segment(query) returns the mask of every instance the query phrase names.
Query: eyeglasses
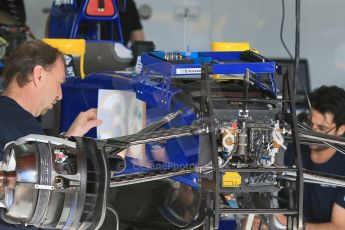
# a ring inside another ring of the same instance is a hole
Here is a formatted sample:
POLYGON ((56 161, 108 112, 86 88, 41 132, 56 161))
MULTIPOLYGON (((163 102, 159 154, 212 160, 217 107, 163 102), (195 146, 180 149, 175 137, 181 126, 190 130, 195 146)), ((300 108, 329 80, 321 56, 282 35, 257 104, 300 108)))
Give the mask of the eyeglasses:
POLYGON ((331 132, 332 131, 337 128, 336 124, 334 127, 329 127, 321 125, 316 125, 311 122, 311 121, 308 121, 308 126, 315 131, 327 134, 331 132))

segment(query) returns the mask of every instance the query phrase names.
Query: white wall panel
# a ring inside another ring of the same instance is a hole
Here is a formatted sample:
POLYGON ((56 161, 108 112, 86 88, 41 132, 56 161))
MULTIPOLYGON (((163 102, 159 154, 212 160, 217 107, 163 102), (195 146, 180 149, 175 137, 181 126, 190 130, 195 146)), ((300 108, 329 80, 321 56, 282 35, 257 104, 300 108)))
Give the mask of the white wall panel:
MULTIPOLYGON (((159 50, 184 50, 184 19, 183 14, 184 8, 188 8, 191 15, 188 20, 188 32, 186 37, 192 51, 197 50, 210 50, 212 41, 249 41, 252 47, 259 49, 263 55, 270 57, 278 57, 287 58, 288 56, 280 42, 279 35, 282 11, 282 5, 280 0, 135 0, 139 8, 146 4, 152 8, 152 16, 146 20, 142 20, 147 40, 153 40, 159 50)), ((301 58, 308 58, 310 70, 312 88, 325 84, 336 84, 345 88, 345 16, 344 12, 345 6, 345 0, 303 0, 301 12, 301 58)), ((31 0, 25 2, 27 10, 27 22, 34 34, 39 38, 43 37, 47 14, 42 13, 42 8, 50 7, 52 0, 31 0)), ((284 35, 285 41, 292 53, 294 53, 295 13, 295 0, 285 0, 286 11, 284 35)))

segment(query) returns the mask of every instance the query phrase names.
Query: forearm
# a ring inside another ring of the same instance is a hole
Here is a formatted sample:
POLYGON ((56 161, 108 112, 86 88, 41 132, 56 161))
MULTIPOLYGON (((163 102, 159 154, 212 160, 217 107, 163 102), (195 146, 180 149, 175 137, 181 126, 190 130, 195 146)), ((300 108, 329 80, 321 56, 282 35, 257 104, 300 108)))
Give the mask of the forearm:
POLYGON ((142 29, 138 29, 140 30, 135 30, 131 32, 130 40, 133 42, 134 41, 141 41, 145 40, 144 35, 144 33, 142 29))
MULTIPOLYGON (((306 223, 304 230, 325 230, 323 229, 332 230, 341 230, 345 229, 343 226, 338 226, 335 224, 331 222, 326 222, 328 223, 317 223, 319 224, 311 223, 306 223)), ((277 220, 281 223, 285 225, 287 224, 287 220, 286 216, 282 215, 283 214, 280 214, 276 215, 277 220)))
POLYGON ((316 224, 317 223, 307 223, 305 227, 306 230, 317 230, 321 229, 334 230, 341 230, 345 229, 345 218, 344 220, 345 212, 345 208, 344 208, 336 203, 334 203, 332 210, 332 215, 330 221, 328 222, 316 224))
POLYGON ((305 227, 305 230, 325 230, 323 229, 332 230, 340 230, 345 229, 341 226, 337 226, 334 224, 330 222, 326 223, 321 223, 317 224, 313 223, 307 223, 305 227))

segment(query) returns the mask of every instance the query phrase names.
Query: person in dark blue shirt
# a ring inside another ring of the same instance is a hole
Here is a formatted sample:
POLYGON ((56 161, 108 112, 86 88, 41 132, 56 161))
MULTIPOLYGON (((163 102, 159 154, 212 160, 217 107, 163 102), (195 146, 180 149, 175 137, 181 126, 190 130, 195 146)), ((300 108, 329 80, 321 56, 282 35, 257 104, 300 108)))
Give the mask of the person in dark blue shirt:
MULTIPOLYGON (((339 187, 339 188, 327 185, 306 183, 304 185, 304 215, 306 223, 325 223, 329 222, 334 219, 333 215, 335 210, 344 211, 345 207, 345 192, 344 188, 339 187)), ((331 174, 345 176, 345 156, 341 153, 337 151, 334 154, 330 159, 324 162, 324 161, 315 162, 315 159, 312 154, 312 149, 307 146, 302 147, 303 155, 302 154, 303 166, 304 168, 309 170, 331 174), (303 154, 305 153, 311 153, 311 154, 303 154)))
MULTIPOLYGON (((0 158, 2 159, 3 155, 4 145, 9 142, 14 141, 29 134, 44 134, 43 129, 40 124, 35 118, 46 113, 58 101, 62 99, 62 92, 61 85, 65 80, 65 68, 63 56, 61 52, 47 44, 39 40, 22 42, 8 58, 3 73, 5 89, 2 96, 0 96, 0 158)), ((96 118, 96 109, 92 108, 85 112, 80 113, 65 134, 66 137, 75 136, 82 136, 92 128, 97 126, 102 122, 96 118)), ((21 226, 9 225, 0 222, 0 230, 26 228, 21 226)))
POLYGON ((3 150, 6 143, 13 141, 17 139, 30 134, 39 134, 44 135, 43 129, 39 121, 30 113, 21 107, 16 101, 9 97, 5 96, 0 96, 0 141, 0 161, 2 161, 3 155, 3 150))
MULTIPOLYGON (((345 188, 328 186, 319 184, 304 183, 304 217, 306 222, 305 229, 345 229, 345 188)), ((312 108, 307 121, 310 128, 317 132, 330 135, 343 136, 345 132, 345 91, 339 87, 333 86, 323 86, 310 93, 310 99, 312 108)), ((345 154, 327 146, 312 146, 301 146, 301 152, 303 168, 309 170, 330 174, 345 176, 345 154)), ((289 152, 286 156, 285 163, 289 165, 293 164, 293 152, 289 152)))

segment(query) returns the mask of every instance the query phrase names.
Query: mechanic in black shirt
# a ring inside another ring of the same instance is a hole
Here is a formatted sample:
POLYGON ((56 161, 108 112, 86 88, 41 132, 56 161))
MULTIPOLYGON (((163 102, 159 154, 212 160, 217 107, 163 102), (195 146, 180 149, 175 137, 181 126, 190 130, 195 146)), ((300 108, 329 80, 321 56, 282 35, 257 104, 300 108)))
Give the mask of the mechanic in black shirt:
POLYGON ((124 11, 120 11, 120 19, 122 31, 125 46, 130 40, 131 42, 136 41, 143 41, 144 39, 144 34, 142 24, 141 24, 137 8, 135 2, 132 0, 127 0, 126 10, 124 11))
MULTIPOLYGON (((123 44, 127 46, 129 42, 138 41, 143 41, 144 39, 144 34, 138 11, 135 2, 132 0, 127 0, 126 3, 126 7, 124 11, 119 11, 120 21, 122 34, 123 36, 123 44)), ((116 31, 116 27, 114 24, 114 38, 110 38, 109 39, 107 26, 110 24, 106 23, 102 23, 101 26, 101 39, 118 40, 116 31)))
MULTIPOLYGON (((304 183, 304 207, 305 229, 309 230, 318 229, 345 229, 345 189, 340 187, 335 187, 318 184, 304 183)), ((345 131, 345 91, 337 86, 323 86, 310 93, 310 99, 312 108, 308 121, 309 127, 315 131, 325 134, 343 136, 345 131)), ((303 167, 309 170, 331 174, 345 176, 345 155, 342 153, 330 147, 310 146, 301 146, 301 152, 303 167)), ((293 165, 293 157, 292 153, 286 155, 285 163, 288 165, 293 165)), ((279 215, 279 220, 286 223, 286 219, 279 215)))
MULTIPOLYGON (((65 80, 65 68, 63 55, 58 50, 39 40, 22 42, 6 60, 5 68, 3 72, 5 89, 2 96, 0 96, 0 159, 2 159, 4 146, 7 143, 29 134, 44 134, 43 130, 39 122, 34 118, 46 113, 57 101, 62 99, 62 92, 61 85, 65 80)), ((66 137, 73 136, 82 136, 92 128, 97 126, 102 122, 96 118, 96 109, 89 109, 88 111, 80 113, 65 134, 66 137)))
POLYGON ((9 0, 0 0, 0 10, 1 10, 3 14, 0 14, 0 17, 4 20, 9 22, 10 23, 5 23, 6 25, 10 24, 25 25, 26 23, 26 15, 24 1, 22 0, 15 0, 17 1, 9 0))
POLYGON ((25 8, 23 0, 15 0, 17 1, 9 0, 0 0, 0 59, 0 63, 3 64, 3 60, 5 60, 8 54, 19 44, 27 38, 27 35, 33 36, 29 29, 29 28, 26 24, 26 15, 25 8))

